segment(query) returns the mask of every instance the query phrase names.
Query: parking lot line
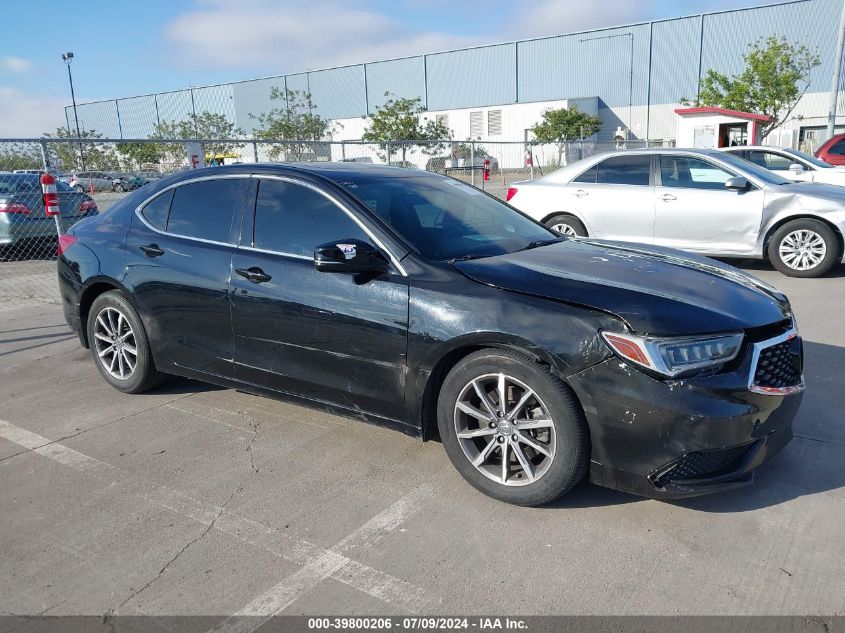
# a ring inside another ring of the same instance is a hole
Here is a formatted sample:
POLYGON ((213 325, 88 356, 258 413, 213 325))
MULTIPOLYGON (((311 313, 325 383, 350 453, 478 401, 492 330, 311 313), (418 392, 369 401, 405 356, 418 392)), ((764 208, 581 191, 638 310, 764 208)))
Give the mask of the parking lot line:
MULTIPOLYGON (((393 576, 352 559, 345 554, 361 545, 371 544, 396 528, 420 507, 420 502, 431 493, 426 486, 416 489, 365 523, 329 549, 285 535, 271 527, 233 513, 222 514, 222 509, 124 470, 0 419, 0 437, 58 463, 102 480, 109 486, 120 486, 156 505, 281 558, 303 566, 300 570, 280 582, 241 610, 240 615, 262 615, 269 617, 282 610, 319 583, 329 577, 407 612, 418 613, 430 602, 422 589, 393 576), (127 475, 138 478, 128 480, 127 475)), ((260 618, 228 620, 230 626, 244 626, 252 621, 252 629, 230 628, 220 630, 232 631, 253 630, 261 625, 260 618)))

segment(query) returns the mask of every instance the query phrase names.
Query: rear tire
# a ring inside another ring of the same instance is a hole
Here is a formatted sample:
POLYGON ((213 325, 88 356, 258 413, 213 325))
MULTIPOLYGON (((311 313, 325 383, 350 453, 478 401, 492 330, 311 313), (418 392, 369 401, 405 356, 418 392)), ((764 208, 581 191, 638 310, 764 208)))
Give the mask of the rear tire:
POLYGON ((575 236, 586 237, 588 233, 582 222, 573 216, 568 214, 559 214, 550 218, 544 223, 547 228, 562 235, 573 237, 575 236))
POLYGON ((496 499, 522 506, 540 506, 566 493, 585 477, 590 453, 589 431, 583 412, 569 388, 544 365, 522 354, 508 350, 486 349, 470 354, 456 364, 444 381, 438 399, 438 429, 446 452, 458 472, 475 488, 496 499), (504 407, 499 403, 504 392, 504 407))
POLYGON ((94 301, 89 311, 87 333, 91 351, 95 364, 106 381, 116 389, 125 393, 139 393, 149 390, 162 382, 163 376, 155 367, 145 330, 138 314, 124 295, 116 290, 100 294, 94 301))
POLYGON ((775 269, 788 276, 802 278, 818 277, 828 272, 841 258, 840 244, 833 230, 826 224, 819 220, 805 218, 787 222, 774 233, 769 241, 767 249, 768 257, 775 269))
POLYGON ((76 185, 74 188, 76 192, 81 193, 85 193, 85 189, 80 185, 76 185))

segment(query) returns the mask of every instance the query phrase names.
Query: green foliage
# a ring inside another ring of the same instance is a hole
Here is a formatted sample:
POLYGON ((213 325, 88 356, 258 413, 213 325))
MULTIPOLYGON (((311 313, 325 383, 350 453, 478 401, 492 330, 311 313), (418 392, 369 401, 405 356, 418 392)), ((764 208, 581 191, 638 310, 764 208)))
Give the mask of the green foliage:
POLYGON ((550 109, 544 111, 540 122, 534 125, 531 129, 536 140, 541 143, 556 144, 558 149, 558 163, 560 163, 564 152, 569 142, 586 138, 594 135, 601 129, 602 121, 598 115, 590 115, 580 110, 577 105, 573 105, 568 108, 550 109))
MULTIPOLYGON (((197 140, 203 141, 203 148, 206 153, 214 155, 224 155, 236 152, 240 144, 233 140, 244 137, 244 132, 222 114, 210 112, 206 110, 198 114, 190 114, 186 120, 177 121, 173 120, 159 122, 154 127, 153 139, 174 139, 197 140)), ((151 154, 156 152, 160 160, 178 161, 185 157, 184 145, 178 144, 159 143, 143 151, 151 154)))
POLYGON ((120 170, 120 163, 113 146, 94 142, 103 136, 95 130, 81 130, 79 139, 75 131, 70 131, 63 127, 58 127, 55 133, 45 133, 44 138, 68 139, 64 142, 54 142, 48 143, 49 150, 58 160, 58 170, 64 173, 83 170, 83 165, 85 170, 120 170))
POLYGON ((0 171, 11 171, 19 169, 43 169, 43 165, 40 148, 37 144, 15 142, 17 143, 4 144, 0 150, 0 171))
POLYGON ((318 142, 330 137, 334 130, 330 122, 314 112, 314 105, 310 93, 296 90, 281 90, 274 86, 270 93, 271 100, 280 101, 283 105, 268 112, 249 116, 258 122, 258 127, 255 131, 255 137, 264 140, 281 142, 271 144, 269 153, 272 160, 286 159, 291 160, 302 160, 307 153, 316 153, 318 142))
POLYGON ((128 165, 130 169, 157 166, 164 158, 167 152, 160 144, 154 143, 117 143, 116 148, 124 162, 128 165))
POLYGON ((447 145, 441 141, 449 140, 450 132, 445 125, 433 120, 421 121, 421 116, 425 112, 420 99, 397 98, 389 92, 384 95, 390 98, 371 116, 370 125, 362 136, 362 140, 377 143, 389 162, 395 148, 390 144, 395 143, 401 152, 401 160, 405 162, 407 150, 418 145, 425 154, 433 155, 443 151, 447 145))
POLYGON ((746 66, 741 73, 730 78, 712 69, 701 79, 698 98, 694 101, 685 98, 681 99, 681 105, 714 106, 769 116, 771 121, 761 126, 761 137, 765 138, 770 132, 783 124, 789 117, 809 86, 811 71, 821 64, 819 56, 803 45, 790 43, 786 38, 773 35, 749 44, 749 50, 743 57, 746 66))

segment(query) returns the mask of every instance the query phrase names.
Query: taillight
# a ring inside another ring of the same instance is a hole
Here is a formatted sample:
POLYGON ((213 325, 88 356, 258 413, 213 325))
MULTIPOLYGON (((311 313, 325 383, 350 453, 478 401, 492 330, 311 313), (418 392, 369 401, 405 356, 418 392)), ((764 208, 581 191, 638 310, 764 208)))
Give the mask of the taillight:
POLYGON ((517 188, 511 187, 512 188, 508 188, 506 196, 506 201, 510 201, 516 194, 519 190, 517 188))
POLYGON ((97 208, 96 202, 92 200, 84 200, 80 206, 80 211, 87 212, 92 210, 96 210, 97 208))
POLYGON ((58 236, 58 255, 60 256, 72 245, 77 241, 77 238, 71 235, 66 234, 62 234, 58 236))
POLYGON ((15 202, 0 201, 0 213, 30 214, 31 210, 25 205, 21 203, 15 202))

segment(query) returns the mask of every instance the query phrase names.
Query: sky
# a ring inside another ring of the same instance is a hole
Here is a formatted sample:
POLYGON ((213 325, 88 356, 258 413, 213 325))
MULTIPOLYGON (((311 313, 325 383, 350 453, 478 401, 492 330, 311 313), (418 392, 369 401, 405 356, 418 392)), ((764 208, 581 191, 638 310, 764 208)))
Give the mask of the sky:
POLYGON ((77 103, 184 88, 439 51, 468 46, 559 34, 593 28, 772 3, 764 0, 463 0, 197 0, 93 1, 29 0, 6 3, 2 10, 3 36, 0 40, 0 137, 38 136, 65 124, 63 107, 71 102, 66 68, 60 57, 65 50, 74 52, 72 70, 77 103))

